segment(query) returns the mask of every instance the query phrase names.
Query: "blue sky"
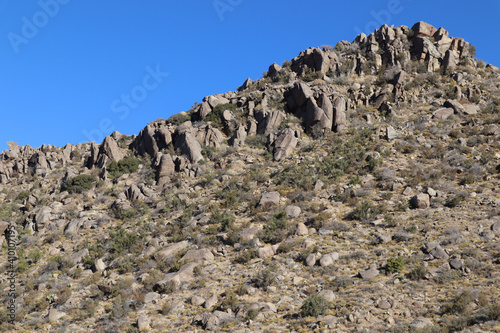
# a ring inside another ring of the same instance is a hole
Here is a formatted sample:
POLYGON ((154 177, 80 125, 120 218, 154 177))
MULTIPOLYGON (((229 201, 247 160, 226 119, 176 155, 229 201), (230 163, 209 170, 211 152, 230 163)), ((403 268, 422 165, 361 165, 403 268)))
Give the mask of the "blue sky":
POLYGON ((142 1, 136 0, 46 0, 34 1, 0 0, 0 151, 7 149, 7 140, 38 147, 45 143, 60 146, 95 140, 99 142, 114 130, 127 134, 137 134, 148 122, 190 109, 194 102, 200 102, 206 95, 234 91, 248 77, 258 80, 271 64, 293 58, 302 50, 311 46, 334 45, 341 40, 352 41, 360 31, 368 33, 383 24, 411 26, 421 20, 449 30, 451 36, 462 37, 476 46, 478 57, 486 62, 500 66, 498 47, 500 1, 433 1, 399 0, 339 2, 335 1, 261 0, 189 0, 177 1, 155 0, 142 1))

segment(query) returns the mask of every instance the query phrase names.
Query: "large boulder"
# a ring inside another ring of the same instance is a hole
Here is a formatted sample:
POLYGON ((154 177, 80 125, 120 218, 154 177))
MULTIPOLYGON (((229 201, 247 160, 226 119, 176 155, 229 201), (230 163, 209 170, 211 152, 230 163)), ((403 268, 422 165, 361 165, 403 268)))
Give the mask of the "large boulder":
POLYGON ((294 130, 287 128, 280 132, 274 142, 274 160, 279 161, 285 158, 291 154, 293 150, 297 145, 298 139, 294 130))
POLYGON ((162 185, 170 181, 171 176, 174 174, 175 170, 175 164, 170 154, 163 154, 161 157, 160 162, 157 169, 156 170, 156 177, 157 185, 161 186, 162 185))
POLYGON ((333 105, 334 109, 333 110, 333 128, 335 132, 337 132, 341 133, 345 131, 347 127, 347 119, 346 114, 347 106, 347 102, 344 98, 339 96, 335 98, 333 105))
POLYGON ((415 23, 411 29, 416 37, 433 37, 437 30, 436 28, 425 22, 422 21, 415 23))
POLYGON ((302 107, 306 102, 309 99, 313 96, 313 92, 310 87, 306 84, 302 82, 296 82, 293 87, 291 92, 295 102, 296 107, 302 107))
POLYGON ((286 117, 286 115, 283 111, 276 110, 272 111, 265 111, 259 113, 259 118, 262 119, 258 124, 257 133, 260 134, 267 135, 276 131, 280 125, 286 117))
POLYGON ((99 150, 99 156, 97 160, 98 167, 103 167, 109 162, 114 161, 118 162, 125 157, 118 146, 117 142, 114 140, 112 136, 107 136, 101 144, 99 150))
POLYGON ((220 130, 214 127, 211 124, 207 124, 198 128, 196 132, 196 138, 201 145, 207 147, 218 147, 224 141, 224 137, 220 130))
POLYGON ((194 163, 200 161, 204 160, 204 159, 201 153, 202 149, 201 145, 191 133, 188 129, 175 137, 175 148, 180 150, 182 154, 187 156, 190 161, 194 163))

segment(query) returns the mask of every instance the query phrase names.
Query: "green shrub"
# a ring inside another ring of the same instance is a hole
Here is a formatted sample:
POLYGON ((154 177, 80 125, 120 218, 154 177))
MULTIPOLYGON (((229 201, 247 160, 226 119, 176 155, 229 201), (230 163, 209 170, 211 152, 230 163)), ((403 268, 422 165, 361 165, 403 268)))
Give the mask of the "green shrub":
POLYGON ((126 173, 133 173, 137 171, 140 163, 140 161, 138 158, 131 156, 133 157, 128 157, 123 159, 118 162, 114 161, 111 162, 107 169, 108 173, 110 177, 115 178, 120 176, 126 173))
POLYGON ((63 191, 67 191, 70 193, 81 193, 86 191, 92 189, 93 185, 96 180, 97 179, 93 176, 89 175, 79 175, 66 181, 62 189, 63 191))
POLYGON ((262 231, 259 233, 259 237, 263 242, 269 243, 276 244, 284 240, 289 234, 289 230, 286 213, 282 211, 274 214, 270 222, 266 224, 262 231))
POLYGON ((404 258, 402 257, 392 257, 387 260, 386 269, 391 273, 396 273, 400 271, 404 266, 404 258))
POLYGON ((120 226, 115 230, 110 230, 109 233, 110 238, 107 245, 108 249, 113 253, 119 254, 132 253, 139 248, 142 237, 138 234, 127 231, 120 226))
POLYGON ((321 295, 315 293, 310 296, 304 301, 302 305, 300 314, 302 317, 311 316, 315 317, 326 314, 326 312, 331 308, 331 303, 328 301, 321 295))
POLYGON ((29 191, 23 191, 19 193, 16 198, 15 201, 23 203, 25 199, 26 200, 29 197, 30 193, 29 191))
POLYGON ((213 125, 219 128, 224 128, 224 125, 222 117, 223 113, 225 110, 236 111, 237 107, 235 104, 227 103, 225 104, 220 104, 215 107, 214 108, 206 117, 205 120, 207 122, 212 122, 213 125))
POLYGON ((185 113, 178 113, 168 118, 166 121, 169 124, 173 124, 171 125, 177 126, 187 121, 191 120, 191 118, 189 114, 185 113))
POLYGON ((378 214, 384 213, 385 209, 384 209, 383 205, 375 205, 372 201, 364 200, 358 204, 354 210, 350 214, 350 218, 354 220, 365 221, 375 218, 378 214))
POLYGON ((237 263, 244 264, 248 263, 251 260, 257 257, 258 255, 257 251, 254 249, 248 249, 244 251, 240 254, 240 255, 236 257, 234 261, 237 263))
POLYGON ((265 290, 276 282, 276 275, 269 269, 264 269, 258 273, 254 280, 254 284, 256 287, 261 288, 265 290))
POLYGON ((219 231, 223 232, 228 231, 232 228, 235 221, 235 216, 232 214, 228 212, 223 212, 218 211, 218 210, 211 214, 210 223, 215 224, 219 224, 219 231))

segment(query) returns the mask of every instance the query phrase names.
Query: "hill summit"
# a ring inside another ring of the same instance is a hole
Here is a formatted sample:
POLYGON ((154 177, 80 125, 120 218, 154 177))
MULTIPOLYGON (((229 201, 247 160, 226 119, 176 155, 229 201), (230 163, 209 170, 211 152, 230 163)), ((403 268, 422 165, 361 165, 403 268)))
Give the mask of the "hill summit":
POLYGON ((30 331, 163 332, 217 331, 238 332, 290 331, 367 332, 490 332, 500 330, 500 198, 497 190, 500 184, 500 69, 477 59, 474 45, 421 21, 410 28, 382 26, 368 36, 362 33, 351 42, 341 41, 334 46, 311 47, 284 64, 272 64, 258 81, 246 80, 236 91, 207 96, 188 111, 151 122, 135 136, 114 132, 99 143, 34 148, 9 142, 9 149, 0 153, 0 224, 4 283, 1 322, 3 331, 30 331))

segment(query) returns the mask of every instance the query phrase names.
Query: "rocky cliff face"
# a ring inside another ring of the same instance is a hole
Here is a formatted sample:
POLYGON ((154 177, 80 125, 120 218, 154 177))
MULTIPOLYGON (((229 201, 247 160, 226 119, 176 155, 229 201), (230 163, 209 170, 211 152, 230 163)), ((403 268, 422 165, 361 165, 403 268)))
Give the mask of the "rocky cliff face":
MULTIPOLYGON (((359 34, 352 43, 341 41, 334 47, 309 48, 282 65, 272 64, 261 80, 247 80, 236 91, 208 96, 188 111, 150 123, 137 135, 110 134, 103 142, 33 148, 9 142, 9 149, 0 154, 0 229, 7 240, 17 238, 18 272, 17 324, 10 326, 2 316, 2 329, 57 330, 79 331, 91 326, 104 331, 194 331, 198 329, 235 332, 320 330, 335 331, 447 331, 472 326, 475 331, 493 331, 499 327, 499 220, 498 205, 500 73, 497 67, 476 60, 473 45, 420 21, 411 28, 382 26, 370 35, 359 34), (7 227, 17 231, 15 235, 6 234, 7 227)), ((8 259, 3 247, 1 260, 6 265, 8 259)))

